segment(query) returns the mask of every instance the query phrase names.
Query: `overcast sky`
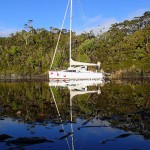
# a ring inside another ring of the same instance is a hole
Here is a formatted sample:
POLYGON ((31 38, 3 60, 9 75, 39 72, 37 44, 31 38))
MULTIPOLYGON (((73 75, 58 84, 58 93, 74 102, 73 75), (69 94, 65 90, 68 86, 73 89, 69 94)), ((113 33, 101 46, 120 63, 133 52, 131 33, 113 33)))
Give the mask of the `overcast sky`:
MULTIPOLYGON (((32 24, 34 28, 44 28, 48 30, 52 27, 62 28, 61 26, 64 15, 68 1, 69 0, 0 0, 0 36, 7 36, 11 33, 24 29, 24 25, 30 20, 34 20, 32 24)), ((89 30, 94 30, 95 33, 101 29, 106 30, 110 27, 111 24, 129 19, 133 19, 135 17, 140 16, 146 11, 150 11, 150 0, 73 0, 73 29, 77 32, 82 32, 85 30, 85 26, 89 28, 89 30)), ((64 28, 68 28, 69 20, 67 16, 64 28)))

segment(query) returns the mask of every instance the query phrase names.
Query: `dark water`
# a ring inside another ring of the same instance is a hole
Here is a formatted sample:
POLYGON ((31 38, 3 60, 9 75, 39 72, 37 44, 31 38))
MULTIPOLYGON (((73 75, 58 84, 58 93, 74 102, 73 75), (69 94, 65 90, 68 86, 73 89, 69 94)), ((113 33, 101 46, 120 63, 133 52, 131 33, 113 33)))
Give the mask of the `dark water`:
POLYGON ((11 150, 16 149, 26 150, 34 149, 39 150, 43 149, 62 150, 150 150, 150 83, 138 81, 132 82, 124 82, 118 81, 106 83, 104 85, 92 86, 86 88, 80 87, 61 87, 49 86, 49 84, 45 82, 0 83, 0 149, 9 149, 11 150))

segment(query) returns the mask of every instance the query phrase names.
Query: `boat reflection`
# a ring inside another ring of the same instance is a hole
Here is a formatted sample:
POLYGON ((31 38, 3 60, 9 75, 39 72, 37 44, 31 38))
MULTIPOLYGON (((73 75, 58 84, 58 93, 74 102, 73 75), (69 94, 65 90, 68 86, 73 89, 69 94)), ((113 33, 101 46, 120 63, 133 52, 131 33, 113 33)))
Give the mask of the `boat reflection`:
POLYGON ((49 82, 49 86, 52 87, 67 87, 70 91, 71 98, 75 96, 76 95, 91 93, 93 93, 97 92, 99 94, 101 93, 99 88, 97 91, 88 91, 88 87, 91 86, 95 86, 97 87, 104 86, 105 82, 105 80, 67 80, 69 81, 61 80, 50 80, 49 82))
POLYGON ((74 96, 83 94, 94 93, 101 94, 100 86, 104 86, 105 82, 104 80, 71 80, 67 81, 61 80, 50 80, 49 84, 51 92, 56 108, 58 115, 62 124, 62 129, 64 132, 64 136, 62 137, 66 137, 66 142, 68 146, 68 149, 70 149, 74 150, 74 135, 73 121, 73 113, 72 108, 73 110, 73 105, 72 101, 74 96), (65 130, 61 116, 57 104, 54 93, 53 92, 52 87, 67 87, 70 92, 70 131, 68 134, 65 130), (97 87, 97 90, 88 90, 89 85, 90 86, 94 86, 97 87), (68 139, 70 135, 71 139, 71 143, 70 145, 68 139))

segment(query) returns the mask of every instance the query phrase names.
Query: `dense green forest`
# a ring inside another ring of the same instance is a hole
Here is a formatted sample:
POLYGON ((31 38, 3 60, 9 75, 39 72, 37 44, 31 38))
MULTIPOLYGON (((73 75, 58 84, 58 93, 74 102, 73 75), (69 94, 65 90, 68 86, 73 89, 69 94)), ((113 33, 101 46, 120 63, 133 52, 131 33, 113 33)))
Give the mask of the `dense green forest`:
MULTIPOLYGON (((125 20, 124 22, 113 24, 110 29, 106 32, 98 35, 94 35, 93 31, 90 31, 90 34, 85 32, 79 35, 73 32, 72 42, 73 50, 73 56, 74 60, 86 62, 91 62, 96 63, 100 61, 102 65, 102 68, 105 72, 119 74, 121 73, 126 74, 132 73, 137 74, 142 76, 150 74, 150 12, 145 12, 142 16, 133 18, 132 20, 125 20)), ((21 76, 30 76, 37 75, 46 74, 50 66, 59 34, 61 29, 50 27, 49 31, 43 28, 35 29, 32 25, 33 20, 29 20, 29 22, 24 25, 24 30, 14 33, 13 33, 8 37, 0 37, 0 57, 1 61, 0 66, 0 75, 7 76, 13 74, 21 76)), ((69 30, 63 29, 59 45, 58 46, 58 51, 54 62, 53 69, 64 69, 68 67, 69 57, 69 30)))

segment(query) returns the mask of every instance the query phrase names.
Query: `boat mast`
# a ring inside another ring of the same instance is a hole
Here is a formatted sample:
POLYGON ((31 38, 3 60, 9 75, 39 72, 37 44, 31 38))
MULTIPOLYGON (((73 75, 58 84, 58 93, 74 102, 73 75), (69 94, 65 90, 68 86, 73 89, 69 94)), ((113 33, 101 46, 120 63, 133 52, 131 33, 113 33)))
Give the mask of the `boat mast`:
POLYGON ((72 43, 72 0, 70 2, 70 50, 69 54, 70 52, 69 56, 70 68, 71 66, 71 57, 72 43))

